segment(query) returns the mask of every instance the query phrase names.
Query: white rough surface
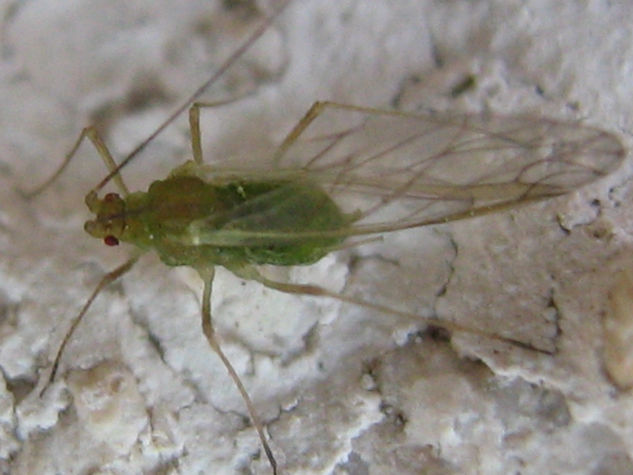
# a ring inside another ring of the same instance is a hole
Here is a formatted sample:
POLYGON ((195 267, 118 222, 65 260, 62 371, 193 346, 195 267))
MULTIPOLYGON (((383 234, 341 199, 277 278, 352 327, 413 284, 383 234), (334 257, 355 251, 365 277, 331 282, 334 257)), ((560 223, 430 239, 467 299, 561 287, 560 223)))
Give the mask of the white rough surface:
MULTIPOLYGON (((554 201, 454 225, 399 233, 360 249, 328 257, 316 265, 291 271, 293 280, 356 286, 367 296, 413 311, 483 326, 518 339, 556 344, 554 357, 457 334, 450 343, 415 334, 423 324, 327 301, 282 295, 219 271, 214 292, 214 316, 226 349, 267 425, 275 453, 285 473, 633 473, 633 393, 617 389, 604 373, 601 317, 608 311, 608 293, 615 271, 632 267, 633 226, 628 164, 604 181, 554 201)), ((168 269, 151 256, 100 296, 65 353, 59 379, 42 399, 38 396, 47 367, 68 325, 104 272, 126 259, 126 248, 106 248, 83 233, 83 196, 105 173, 88 145, 56 185, 35 201, 25 201, 14 190, 38 183, 53 170, 84 124, 97 121, 115 154, 123 154, 142 138, 235 47, 237 35, 210 2, 59 0, 3 1, 0 76, 0 369, 0 470, 15 474, 92 473, 270 473, 237 392, 199 330, 199 282, 191 271, 168 269), (152 107, 133 107, 144 96, 152 107)), ((260 85, 249 97, 205 114, 203 133, 207 156, 216 160, 244 150, 258 150, 277 142, 316 98, 373 106, 534 114, 563 119, 582 119, 620 135, 627 147, 633 123, 633 47, 631 43, 633 7, 629 2, 352 0, 296 0, 249 56, 251 65, 228 75, 214 96, 237 95, 260 85), (467 73, 477 76, 476 87, 453 99, 449 92, 467 73)), ((186 122, 180 122, 167 131, 125 174, 134 189, 161 177, 187 155, 186 122)))

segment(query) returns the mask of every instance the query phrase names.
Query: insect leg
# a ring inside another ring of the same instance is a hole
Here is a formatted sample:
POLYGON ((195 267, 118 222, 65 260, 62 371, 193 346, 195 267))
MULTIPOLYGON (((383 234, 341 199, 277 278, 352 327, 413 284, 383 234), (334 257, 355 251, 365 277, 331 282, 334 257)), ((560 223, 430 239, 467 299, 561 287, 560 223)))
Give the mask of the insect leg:
MULTIPOLYGON (((110 172, 118 168, 110 152, 94 126, 88 126, 83 129, 73 146, 58 169, 43 183, 34 189, 23 193, 26 197, 31 198, 36 196, 42 192, 56 180, 62 173, 75 155, 80 146, 86 137, 91 141, 110 172)), ((125 197, 128 195, 129 191, 120 174, 116 173, 113 177, 116 185, 125 197)))
POLYGON ((50 375, 46 383, 40 393, 42 395, 54 380, 58 369, 62 354, 67 344, 81 321, 95 299, 102 290, 107 286, 129 271, 137 261, 140 255, 137 255, 105 275, 98 284, 78 314, 73 321, 69 329, 65 335, 55 357, 50 375))
POLYGON ((204 162, 201 145, 201 136, 199 120, 200 114, 200 109, 205 108, 212 108, 222 106, 236 101, 247 95, 244 95, 239 97, 223 100, 211 102, 196 102, 189 108, 189 120, 191 139, 192 152, 194 161, 201 166, 204 162))
POLYGON ((300 120, 287 135, 276 151, 274 159, 276 164, 284 156, 287 150, 305 130, 317 117, 328 109, 338 109, 350 112, 356 112, 364 114, 375 114, 397 116, 406 116, 410 114, 398 111, 391 111, 357 106, 329 101, 315 101, 312 105, 300 120))
POLYGON ((454 322, 429 318, 425 318, 413 313, 400 310, 387 306, 366 301, 335 292, 316 285, 308 284, 298 284, 274 281, 264 276, 253 267, 245 267, 237 270, 231 269, 233 273, 243 278, 257 281, 265 286, 285 293, 332 298, 343 302, 378 311, 387 314, 391 314, 417 320, 424 321, 429 325, 442 328, 450 332, 463 332, 491 339, 497 340, 530 350, 549 355, 554 354, 555 350, 541 348, 522 341, 488 332, 484 330, 459 324, 454 322))
POLYGON ((185 100, 148 136, 133 149, 121 162, 118 166, 111 170, 109 174, 101 180, 94 189, 95 192, 101 189, 113 178, 116 177, 120 170, 128 164, 151 142, 182 113, 206 90, 220 78, 251 46, 257 39, 263 35, 273 22, 293 0, 282 0, 274 9, 274 11, 262 21, 259 25, 232 53, 206 81, 202 84, 185 100))
POLYGON ((263 427, 252 402, 240 378, 231 363, 222 350, 216 337, 212 322, 211 313, 211 302, 212 284, 214 276, 214 267, 210 267, 199 273, 204 282, 204 286, 202 304, 202 328, 209 344, 219 357, 236 385, 247 407, 251 419, 258 434, 267 457, 273 469, 273 474, 277 475, 277 463, 265 437, 263 427))

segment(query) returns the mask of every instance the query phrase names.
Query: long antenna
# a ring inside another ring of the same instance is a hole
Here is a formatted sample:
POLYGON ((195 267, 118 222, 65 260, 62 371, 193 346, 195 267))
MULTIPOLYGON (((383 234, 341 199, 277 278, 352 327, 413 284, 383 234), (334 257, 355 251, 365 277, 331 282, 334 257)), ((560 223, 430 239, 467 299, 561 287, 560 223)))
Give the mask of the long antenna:
POLYGON ((125 166, 139 153, 172 122, 181 114, 209 87, 214 83, 232 66, 269 27, 272 23, 281 13, 292 0, 284 0, 274 11, 271 15, 267 16, 258 27, 223 63, 214 73, 211 77, 200 86, 179 106, 144 140, 137 145, 121 162, 118 166, 111 171, 100 183, 93 188, 93 191, 99 191, 125 166))

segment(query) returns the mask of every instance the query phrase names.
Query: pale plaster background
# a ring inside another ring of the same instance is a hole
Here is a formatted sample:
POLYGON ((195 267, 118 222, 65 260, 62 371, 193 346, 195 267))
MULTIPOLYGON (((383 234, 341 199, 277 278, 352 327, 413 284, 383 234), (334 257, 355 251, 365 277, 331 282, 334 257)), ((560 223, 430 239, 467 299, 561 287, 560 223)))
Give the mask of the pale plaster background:
MULTIPOLYGON (((217 330, 266 423, 273 448, 284 473, 633 473, 633 395, 610 382, 604 371, 601 318, 609 312, 608 295, 617 271, 632 266, 633 224, 628 162, 616 174, 571 196, 454 225, 398 233, 364 247, 335 254, 310 267, 280 272, 279 276, 353 290, 419 314, 481 325, 516 338, 556 345, 554 357, 458 334, 449 342, 419 333, 423 323, 321 300, 285 296, 218 271, 213 306, 217 330)), ((52 172, 83 126, 96 122, 116 154, 128 152, 237 45, 238 37, 252 26, 253 10, 225 10, 219 1, 3 0, 1 11, 0 118, 0 464, 3 473, 270 473, 237 392, 199 330, 200 282, 192 271, 167 268, 149 255, 123 280, 102 293, 66 351, 57 383, 40 399, 41 379, 69 323, 103 274, 125 260, 126 248, 107 248, 82 232, 84 194, 104 175, 103 166, 88 145, 54 187, 34 201, 25 201, 15 190, 35 185, 52 172)), ((211 160, 246 160, 280 140, 315 99, 326 99, 375 107, 528 114, 570 120, 581 119, 617 134, 628 147, 633 123, 633 50, 631 43, 633 6, 629 2, 537 0, 533 1, 295 0, 235 71, 229 73, 207 98, 248 97, 205 114, 202 126, 206 156, 211 160), (476 85, 453 98, 450 91, 471 74, 476 85)), ((142 188, 188 157, 186 121, 179 121, 125 172, 132 189, 142 188)))

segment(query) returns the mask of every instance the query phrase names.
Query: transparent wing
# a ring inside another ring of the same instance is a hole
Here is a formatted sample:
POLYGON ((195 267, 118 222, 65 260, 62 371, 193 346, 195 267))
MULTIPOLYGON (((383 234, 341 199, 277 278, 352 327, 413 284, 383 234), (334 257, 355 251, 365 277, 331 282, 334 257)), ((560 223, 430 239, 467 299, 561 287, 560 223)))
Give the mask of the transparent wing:
POLYGON ((423 116, 352 107, 326 103, 315 117, 295 136, 291 134, 275 159, 280 169, 299 167, 307 171, 343 206, 362 210, 362 218, 358 223, 403 227, 417 226, 480 214, 526 202, 560 195, 585 185, 613 171, 624 158, 624 149, 616 137, 604 131, 574 123, 558 122, 540 118, 519 116, 468 115, 454 116, 429 115, 423 116))
MULTIPOLYGON (((625 152, 616 136, 598 129, 578 124, 525 116, 467 115, 416 115, 328 103, 316 103, 288 136, 273 158, 273 166, 265 172, 252 172, 248 179, 304 179, 320 185, 344 211, 354 214, 354 223, 345 228, 319 232, 320 236, 343 236, 383 232, 445 222, 488 213, 522 204, 563 194, 587 184, 613 171, 622 162, 625 152)), ((231 231, 223 237, 216 233, 218 241, 246 243, 272 243, 276 238, 299 239, 316 235, 297 230, 294 234, 287 229, 277 234, 274 230, 257 233, 231 231)))

